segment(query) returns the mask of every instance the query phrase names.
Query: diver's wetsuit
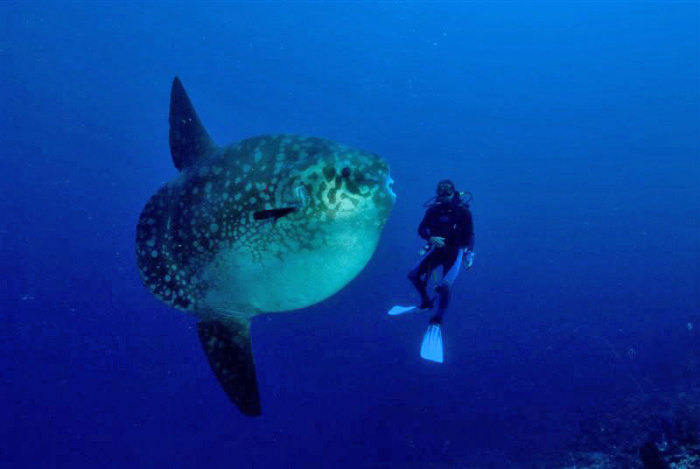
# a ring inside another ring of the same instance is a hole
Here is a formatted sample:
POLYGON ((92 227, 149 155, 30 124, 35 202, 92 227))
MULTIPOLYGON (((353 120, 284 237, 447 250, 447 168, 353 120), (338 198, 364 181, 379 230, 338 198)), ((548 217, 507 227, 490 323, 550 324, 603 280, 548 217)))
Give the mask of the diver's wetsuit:
POLYGON ((431 323, 440 323, 450 300, 450 288, 458 273, 461 265, 462 255, 465 248, 472 252, 474 245, 474 237, 472 216, 468 207, 460 202, 459 196, 455 196, 451 201, 439 202, 429 207, 418 229, 419 236, 428 241, 432 236, 444 237, 445 247, 432 246, 426 254, 422 256, 417 265, 409 272, 408 277, 421 295, 421 307, 426 307, 431 303, 426 290, 429 278, 434 269, 442 265, 443 270, 443 279, 436 288, 439 296, 437 313, 431 319, 431 323))

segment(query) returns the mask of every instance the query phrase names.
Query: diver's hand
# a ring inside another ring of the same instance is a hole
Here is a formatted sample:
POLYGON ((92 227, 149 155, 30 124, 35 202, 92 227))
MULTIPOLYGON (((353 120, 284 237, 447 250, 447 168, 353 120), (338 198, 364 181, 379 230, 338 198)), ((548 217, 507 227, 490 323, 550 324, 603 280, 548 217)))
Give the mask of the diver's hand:
POLYGON ((471 269, 473 265, 475 253, 474 252, 469 250, 465 250, 463 256, 463 263, 464 261, 466 269, 471 269))
POLYGON ((439 247, 444 247, 445 245, 444 239, 443 237, 435 236, 431 236, 429 240, 430 244, 439 247))

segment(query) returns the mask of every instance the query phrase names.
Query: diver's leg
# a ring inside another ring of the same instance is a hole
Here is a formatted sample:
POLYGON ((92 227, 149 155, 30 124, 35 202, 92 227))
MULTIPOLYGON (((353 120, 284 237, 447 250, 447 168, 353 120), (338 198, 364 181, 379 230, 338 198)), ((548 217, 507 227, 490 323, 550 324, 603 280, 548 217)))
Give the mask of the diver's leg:
POLYGON ((451 252, 443 266, 443 283, 447 283, 450 287, 454 283, 460 271, 462 262, 462 251, 458 248, 451 252))
POLYGON ((434 263, 434 258, 435 256, 433 251, 426 254, 421 258, 413 269, 409 272, 408 277, 411 282, 418 291, 420 295, 421 301, 420 309, 431 307, 431 301, 427 293, 427 287, 428 279, 434 263))
POLYGON ((451 286, 456 278, 460 270, 462 257, 460 249, 455 249, 448 254, 444 260, 442 266, 445 273, 441 282, 436 288, 438 295, 438 307, 436 312, 430 321, 433 324, 440 324, 444 314, 449 304, 451 295, 451 286))

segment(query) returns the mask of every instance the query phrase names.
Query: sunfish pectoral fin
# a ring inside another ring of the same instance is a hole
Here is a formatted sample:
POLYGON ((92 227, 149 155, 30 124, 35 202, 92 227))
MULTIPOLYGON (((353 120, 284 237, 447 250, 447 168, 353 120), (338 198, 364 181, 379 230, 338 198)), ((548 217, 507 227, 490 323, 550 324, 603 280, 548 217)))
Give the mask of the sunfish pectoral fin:
POLYGON ((278 219, 296 211, 298 209, 295 207, 284 207, 282 208, 278 208, 266 210, 257 211, 253 213, 254 220, 262 221, 266 220, 270 220, 274 221, 278 220, 278 219))
POLYGON ((179 78, 175 77, 173 81, 171 92, 169 120, 169 143, 174 164, 178 170, 182 170, 213 153, 218 149, 201 123, 189 98, 179 78))
POLYGON ((247 321, 243 322, 228 320, 226 321, 199 321, 198 326, 199 337, 210 365, 222 388, 244 415, 251 416, 257 416, 261 415, 260 401, 249 331, 250 325, 247 321))

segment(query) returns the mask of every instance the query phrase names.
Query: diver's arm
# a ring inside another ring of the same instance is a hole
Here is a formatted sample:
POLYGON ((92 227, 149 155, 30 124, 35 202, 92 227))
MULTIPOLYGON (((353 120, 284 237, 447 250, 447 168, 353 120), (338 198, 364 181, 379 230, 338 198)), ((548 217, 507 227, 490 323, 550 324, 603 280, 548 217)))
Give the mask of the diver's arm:
POLYGON ((463 261, 467 270, 472 267, 474 260, 474 238, 473 221, 471 213, 469 209, 465 207, 464 211, 462 228, 463 242, 463 261))
POLYGON ((469 251, 474 251, 474 235, 473 220, 471 212, 469 209, 465 209, 464 228, 466 249, 469 251))
POLYGON ((473 226, 471 212, 466 207, 460 207, 456 224, 456 231, 455 235, 456 242, 460 250, 467 251, 473 251, 474 239, 473 226))
POLYGON ((423 219, 420 224, 418 228, 418 235, 425 240, 429 240, 431 236, 429 227, 432 226, 433 222, 432 210, 428 209, 425 214, 423 219))

